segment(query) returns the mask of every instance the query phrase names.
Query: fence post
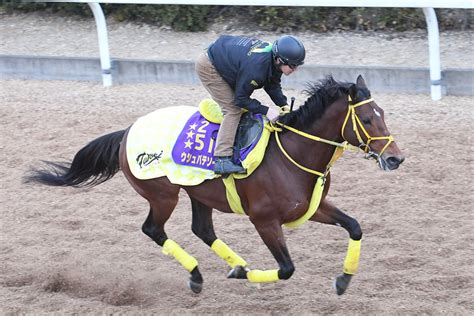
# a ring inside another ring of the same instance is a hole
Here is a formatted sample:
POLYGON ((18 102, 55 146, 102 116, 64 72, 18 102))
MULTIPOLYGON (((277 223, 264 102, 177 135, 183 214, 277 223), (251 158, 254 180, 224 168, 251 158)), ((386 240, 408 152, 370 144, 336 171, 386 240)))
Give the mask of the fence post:
POLYGON ((111 64, 109 52, 107 30, 105 18, 103 12, 99 3, 88 3, 93 13, 96 23, 99 44, 100 56, 100 60, 102 71, 102 75, 103 85, 107 87, 112 85, 112 81, 111 64))
POLYGON ((442 95, 442 82, 440 60, 439 33, 438 23, 435 11, 433 8, 423 8, 423 12, 425 16, 428 31, 429 51, 430 76, 431 82, 431 96, 432 100, 440 100, 442 95))

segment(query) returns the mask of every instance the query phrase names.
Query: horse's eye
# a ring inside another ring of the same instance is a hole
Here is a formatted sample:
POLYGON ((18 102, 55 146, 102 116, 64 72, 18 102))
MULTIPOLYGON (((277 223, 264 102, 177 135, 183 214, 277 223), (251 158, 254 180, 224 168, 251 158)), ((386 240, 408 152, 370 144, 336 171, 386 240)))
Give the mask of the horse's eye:
POLYGON ((362 121, 364 124, 365 125, 370 125, 371 123, 371 119, 369 118, 364 118, 366 119, 362 119, 362 121))

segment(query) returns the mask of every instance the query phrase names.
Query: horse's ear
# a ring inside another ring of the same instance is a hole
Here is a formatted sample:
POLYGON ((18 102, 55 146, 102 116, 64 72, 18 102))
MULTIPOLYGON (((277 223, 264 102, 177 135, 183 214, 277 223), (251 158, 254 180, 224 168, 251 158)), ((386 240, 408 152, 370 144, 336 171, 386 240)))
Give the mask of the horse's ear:
POLYGON ((363 88, 367 88, 364 78, 363 79, 362 75, 359 75, 357 78, 356 83, 358 87, 363 88))
POLYGON ((356 84, 351 84, 349 88, 349 95, 351 99, 355 101, 357 97, 357 95, 358 89, 356 84))

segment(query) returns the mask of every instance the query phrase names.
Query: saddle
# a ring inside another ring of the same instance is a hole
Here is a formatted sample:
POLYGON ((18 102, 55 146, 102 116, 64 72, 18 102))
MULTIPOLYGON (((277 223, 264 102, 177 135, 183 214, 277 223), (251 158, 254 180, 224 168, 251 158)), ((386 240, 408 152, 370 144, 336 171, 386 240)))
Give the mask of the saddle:
MULTIPOLYGON (((223 118, 220 108, 216 102, 210 99, 204 99, 199 106, 199 111, 193 114, 186 123, 183 129, 178 137, 173 149, 173 158, 177 164, 213 170, 214 162, 214 151, 218 130, 223 118)), ((242 116, 238 127, 234 143, 234 153, 233 160, 237 163, 241 163, 246 159, 248 155, 255 147, 262 134, 264 127, 264 117, 260 114, 254 114, 250 112, 245 112, 242 116)))
POLYGON ((256 145, 262 133, 264 127, 264 123, 262 118, 260 114, 255 115, 250 112, 245 112, 242 116, 240 120, 234 143, 234 156, 233 158, 234 162, 242 162, 248 154, 256 145))
MULTIPOLYGON (((213 100, 204 100, 199 107, 201 111, 196 111, 196 107, 188 106, 181 106, 162 108, 139 118, 130 128, 127 140, 127 159, 131 172, 136 178, 144 180, 167 176, 171 183, 182 185, 197 185, 206 180, 220 177, 213 172, 214 162, 214 150, 217 133, 222 116, 219 106, 213 100), (207 111, 201 108, 208 107, 207 111)), ((239 175, 239 178, 244 178, 250 175, 256 169, 263 159, 270 135, 269 129, 265 128, 267 121, 262 115, 246 113, 242 118, 241 123, 235 143, 236 151, 239 155, 235 160, 240 162, 247 171, 247 175, 239 175)))

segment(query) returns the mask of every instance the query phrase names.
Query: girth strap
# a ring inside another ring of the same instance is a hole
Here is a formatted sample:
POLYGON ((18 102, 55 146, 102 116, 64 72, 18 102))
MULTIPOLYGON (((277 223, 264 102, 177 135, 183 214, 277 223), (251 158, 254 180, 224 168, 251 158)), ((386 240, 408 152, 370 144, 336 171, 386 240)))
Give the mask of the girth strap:
MULTIPOLYGON (((324 189, 325 181, 326 177, 319 177, 315 185, 311 198, 308 209, 304 215, 296 220, 288 223, 284 223, 284 226, 291 228, 297 228, 311 218, 316 212, 319 206, 324 189)), ((245 213, 243 207, 242 207, 240 198, 237 192, 234 179, 232 174, 226 178, 222 178, 223 181, 226 188, 226 193, 227 199, 231 208, 233 212, 237 214, 244 215, 245 213)))
POLYGON ((236 189, 235 182, 233 174, 231 174, 227 177, 222 179, 224 184, 226 188, 226 196, 229 204, 233 212, 240 215, 245 215, 245 213, 243 207, 242 207, 240 198, 236 189))

